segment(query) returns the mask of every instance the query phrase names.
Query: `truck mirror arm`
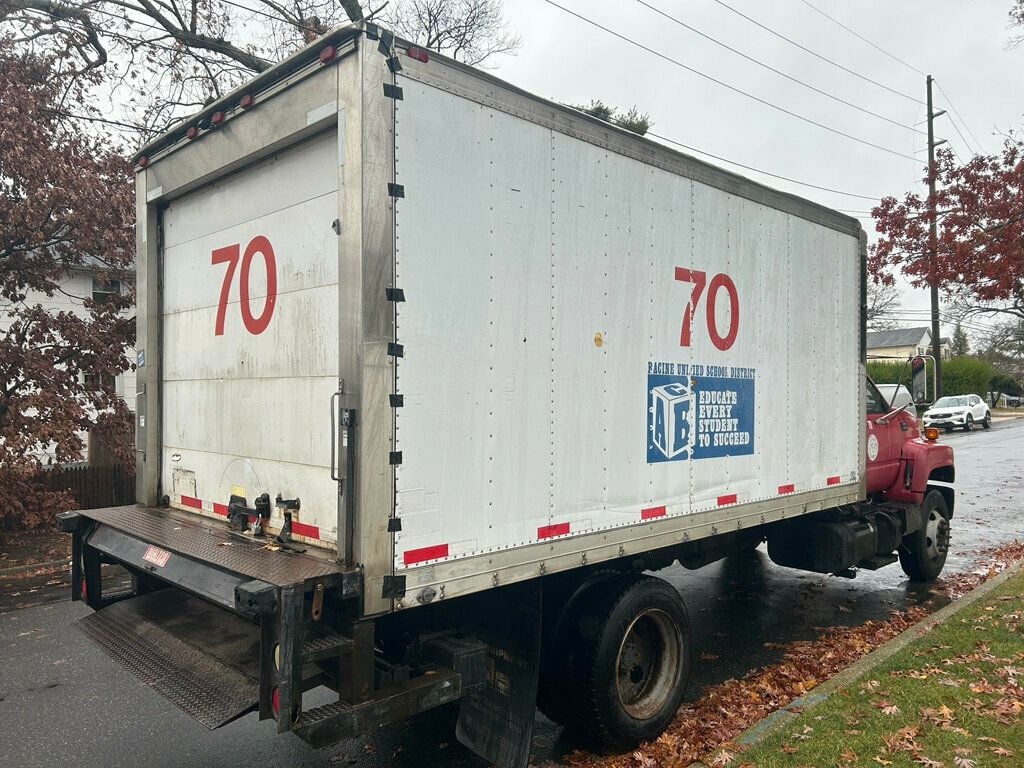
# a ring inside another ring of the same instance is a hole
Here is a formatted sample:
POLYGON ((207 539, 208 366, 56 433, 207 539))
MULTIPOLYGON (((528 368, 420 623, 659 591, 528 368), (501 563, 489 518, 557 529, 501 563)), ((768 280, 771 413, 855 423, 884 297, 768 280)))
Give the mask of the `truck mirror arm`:
POLYGON ((898 408, 894 409, 877 420, 877 423, 884 426, 888 424, 894 416, 905 410, 911 403, 908 402, 898 408))

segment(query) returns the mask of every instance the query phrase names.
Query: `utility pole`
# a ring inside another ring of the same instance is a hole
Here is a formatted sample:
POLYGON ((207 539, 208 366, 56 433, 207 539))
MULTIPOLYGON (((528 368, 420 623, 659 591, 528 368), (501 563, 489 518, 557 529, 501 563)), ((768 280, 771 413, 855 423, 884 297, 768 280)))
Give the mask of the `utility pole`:
POLYGON ((935 118, 945 114, 945 110, 933 113, 933 102, 932 89, 933 79, 931 75, 926 75, 927 99, 928 171, 927 178, 929 190, 929 243, 928 247, 930 296, 931 302, 931 322, 932 354, 934 358, 936 387, 935 398, 938 399, 942 394, 942 357, 939 310, 938 280, 934 273, 935 262, 937 253, 937 221, 935 148, 945 142, 945 140, 935 141, 933 123, 935 118))

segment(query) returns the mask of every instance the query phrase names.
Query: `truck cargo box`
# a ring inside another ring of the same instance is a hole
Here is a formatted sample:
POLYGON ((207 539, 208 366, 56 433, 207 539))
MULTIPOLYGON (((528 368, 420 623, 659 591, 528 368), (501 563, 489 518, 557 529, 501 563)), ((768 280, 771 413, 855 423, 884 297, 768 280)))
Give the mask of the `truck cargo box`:
POLYGON ((139 502, 224 518, 233 496, 248 504, 267 493, 276 533, 289 513, 293 537, 363 569, 367 614, 416 605, 413 593, 428 589, 451 597, 660 546, 782 519, 861 498, 864 474, 861 307, 863 237, 856 220, 703 163, 563 106, 546 102, 453 61, 370 44, 351 31, 310 50, 147 149, 139 170, 139 502))

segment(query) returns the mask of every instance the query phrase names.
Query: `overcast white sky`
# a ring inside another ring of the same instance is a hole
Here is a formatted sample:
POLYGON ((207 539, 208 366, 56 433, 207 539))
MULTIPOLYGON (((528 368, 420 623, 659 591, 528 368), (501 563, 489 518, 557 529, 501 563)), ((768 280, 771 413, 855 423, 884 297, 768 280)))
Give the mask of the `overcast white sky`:
MULTIPOLYGON (((817 185, 875 197, 922 189, 926 136, 860 112, 789 81, 681 27, 634 0, 555 0, 561 5, 705 73, 802 115, 866 140, 921 159, 918 163, 856 142, 788 116, 706 80, 572 16, 542 0, 505 0, 506 14, 524 42, 518 55, 493 61, 496 75, 539 95, 565 103, 585 103, 594 97, 621 107, 636 105, 655 120, 654 132, 735 161, 817 185)), ((1009 0, 876 0, 808 0, 817 7, 912 66, 935 77, 986 153, 996 152, 1003 141, 997 133, 1021 126, 1024 113, 1024 46, 1007 51, 1009 0)), ((751 24, 713 0, 643 0, 653 6, 747 54, 820 89, 903 124, 912 125, 925 119, 925 106, 847 74, 751 24)), ((875 81, 924 101, 925 77, 868 45, 798 0, 722 0, 761 23, 875 81)), ((810 189, 740 170, 746 176, 860 216, 870 236, 872 201, 810 189)), ((960 137, 946 116, 937 119, 936 136, 947 138, 962 158, 978 148, 970 133, 957 121, 968 142, 960 137)), ((909 324, 927 325, 928 291, 906 291, 902 318, 922 318, 909 324)), ((936 90, 936 109, 947 108, 949 101, 936 90)))

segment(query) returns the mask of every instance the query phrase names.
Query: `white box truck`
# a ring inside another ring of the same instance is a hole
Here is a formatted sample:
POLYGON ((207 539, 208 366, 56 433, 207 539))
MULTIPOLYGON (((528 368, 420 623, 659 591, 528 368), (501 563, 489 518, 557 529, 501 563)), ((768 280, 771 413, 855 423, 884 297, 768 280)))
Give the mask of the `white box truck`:
POLYGON ((524 766, 536 704, 560 723, 580 717, 604 744, 621 749, 660 733, 679 706, 690 662, 689 631, 681 595, 648 572, 678 561, 694 568, 767 540, 773 560, 794 567, 839 574, 903 559, 909 574, 933 579, 945 558, 952 503, 952 454, 882 407, 863 369, 864 237, 857 220, 698 161, 362 24, 334 31, 149 144, 138 157, 138 505, 63 514, 62 526, 74 535, 73 595, 97 610, 79 622, 89 638, 205 725, 216 728, 251 710, 318 746, 460 699, 459 740, 499 765, 524 766), (132 573, 132 589, 112 594, 102 584, 102 565, 117 564, 132 573), (303 707, 303 693, 324 685, 334 693, 330 704, 303 707))

